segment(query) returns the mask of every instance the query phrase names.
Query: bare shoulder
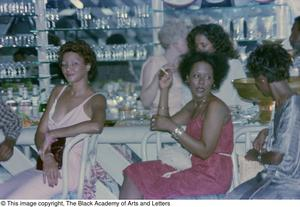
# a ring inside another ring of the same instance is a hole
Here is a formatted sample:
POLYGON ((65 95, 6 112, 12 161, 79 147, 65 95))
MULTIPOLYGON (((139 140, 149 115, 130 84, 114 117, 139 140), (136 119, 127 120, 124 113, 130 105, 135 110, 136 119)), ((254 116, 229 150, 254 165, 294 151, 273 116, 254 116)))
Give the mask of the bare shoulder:
POLYGON ((213 113, 223 116, 225 121, 230 117, 230 110, 229 108, 222 100, 215 96, 214 95, 210 102, 208 106, 208 111, 211 113, 213 113))
POLYGON ((58 95, 65 86, 63 85, 56 85, 51 92, 51 97, 54 98, 58 96, 58 95))
POLYGON ((106 99, 104 95, 100 94, 97 94, 93 96, 90 101, 93 107, 94 106, 101 106, 99 105, 103 106, 106 106, 106 99))

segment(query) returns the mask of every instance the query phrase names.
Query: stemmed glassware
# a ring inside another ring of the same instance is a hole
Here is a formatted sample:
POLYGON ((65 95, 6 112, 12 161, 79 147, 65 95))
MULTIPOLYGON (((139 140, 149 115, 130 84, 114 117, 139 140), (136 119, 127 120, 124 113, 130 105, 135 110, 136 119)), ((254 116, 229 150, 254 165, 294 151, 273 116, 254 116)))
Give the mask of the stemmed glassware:
POLYGON ((26 66, 30 63, 24 62, 19 62, 15 63, 11 62, 8 62, 4 63, 0 63, 0 78, 22 78, 27 77, 27 71, 26 66))
POLYGON ((59 47, 51 45, 49 45, 47 49, 47 57, 49 62, 56 62, 58 58, 58 55, 59 47))
POLYGON ((32 34, 19 34, 15 35, 8 35, 0 37, 0 47, 27 47, 36 46, 36 36, 32 34))
POLYGON ((24 1, 12 2, 10 1, 1 1, 0 4, 0 15, 33 15, 35 12, 34 2, 24 1))
POLYGON ((88 28, 90 20, 92 20, 91 9, 92 8, 84 8, 82 9, 77 9, 76 12, 77 18, 80 22, 80 28, 85 29, 83 28, 88 28))
POLYGON ((251 40, 255 40, 257 37, 257 17, 251 17, 246 20, 247 26, 247 39, 251 40))
POLYGON ((244 17, 240 17, 242 18, 237 18, 232 20, 233 26, 233 37, 237 40, 243 40, 244 38, 244 17))
POLYGON ((129 7, 128 6, 116 7, 114 9, 115 16, 117 19, 117 28, 121 28, 138 27, 145 27, 149 24, 150 18, 150 6, 147 4, 143 4, 133 7, 133 11, 131 12, 129 7), (134 15, 129 15, 129 14, 133 14, 134 15))
POLYGON ((264 26, 265 32, 264 37, 265 39, 269 39, 273 38, 273 30, 274 20, 274 16, 265 16, 267 17, 263 17, 261 18, 264 26))
POLYGON ((147 56, 147 50, 145 45, 131 44, 121 44, 119 45, 107 45, 95 46, 94 44, 93 48, 96 54, 98 60, 103 61, 113 61, 134 60, 144 60, 147 56))
POLYGON ((59 15, 58 10, 57 8, 50 8, 52 9, 48 9, 46 13, 47 25, 48 28, 55 28, 56 26, 56 22, 60 19, 59 15))

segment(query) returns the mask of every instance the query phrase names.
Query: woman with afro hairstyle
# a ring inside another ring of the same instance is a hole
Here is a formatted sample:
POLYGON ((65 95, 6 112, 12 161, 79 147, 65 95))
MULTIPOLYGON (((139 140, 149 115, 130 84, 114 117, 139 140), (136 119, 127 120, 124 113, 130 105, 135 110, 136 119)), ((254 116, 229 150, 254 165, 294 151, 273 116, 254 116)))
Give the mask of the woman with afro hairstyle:
POLYGON ((174 79, 171 73, 162 74, 159 80, 160 96, 158 108, 158 115, 153 116, 151 120, 151 129, 171 133, 173 138, 187 150, 191 156, 191 167, 180 171, 173 167, 159 160, 145 162, 132 164, 124 170, 124 181, 120 193, 120 199, 149 199, 194 198, 200 196, 206 198, 213 195, 217 198, 216 194, 225 194, 230 187, 232 176, 232 163, 230 155, 233 148, 233 125, 231 119, 230 110, 224 102, 210 92, 213 87, 219 88, 228 70, 228 65, 226 59, 215 54, 199 53, 192 53, 184 56, 179 66, 180 75, 183 81, 187 83, 192 94, 192 100, 187 103, 179 112, 170 117, 168 106, 170 88, 174 79), (186 124, 186 131, 181 127, 186 124))

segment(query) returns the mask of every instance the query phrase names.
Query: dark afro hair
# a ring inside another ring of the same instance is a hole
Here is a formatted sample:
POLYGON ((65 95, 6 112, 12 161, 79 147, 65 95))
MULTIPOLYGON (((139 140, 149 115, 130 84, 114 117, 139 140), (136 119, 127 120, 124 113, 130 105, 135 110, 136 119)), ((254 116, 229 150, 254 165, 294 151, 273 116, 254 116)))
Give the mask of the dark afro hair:
POLYGON ((270 42, 264 42, 263 44, 258 46, 250 55, 247 61, 247 67, 251 74, 256 78, 261 75, 265 76, 269 82, 284 80, 289 78, 289 69, 292 63, 291 57, 287 51, 278 43, 270 42))
POLYGON ((224 55, 216 53, 211 54, 207 53, 199 52, 190 52, 183 56, 183 58, 180 63, 179 67, 179 71, 182 79, 185 83, 190 74, 195 63, 200 62, 205 62, 212 66, 213 71, 214 87, 213 89, 219 89, 223 80, 224 80, 227 75, 229 68, 228 61, 226 57, 224 55))

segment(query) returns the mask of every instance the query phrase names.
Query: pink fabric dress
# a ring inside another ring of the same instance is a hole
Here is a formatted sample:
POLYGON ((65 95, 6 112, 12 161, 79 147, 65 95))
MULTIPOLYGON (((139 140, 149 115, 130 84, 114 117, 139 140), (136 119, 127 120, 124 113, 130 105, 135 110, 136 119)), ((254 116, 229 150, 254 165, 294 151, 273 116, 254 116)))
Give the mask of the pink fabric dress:
MULTIPOLYGON (((143 195, 145 199, 159 199, 178 198, 183 197, 226 193, 230 187, 232 178, 232 169, 233 167, 230 155, 233 149, 233 125, 230 119, 223 128, 221 135, 214 154, 210 156, 207 160, 203 160, 196 156, 192 155, 191 159, 192 163, 192 167, 188 169, 172 174, 170 178, 164 178, 162 175, 175 169, 163 163, 159 160, 132 164, 124 170, 124 174, 131 178, 143 195)), ((196 139, 200 138, 203 122, 203 120, 199 117, 190 121, 187 126, 186 132, 191 136, 196 139)))
MULTIPOLYGON (((53 187, 49 187, 48 184, 44 184, 43 181, 42 171, 37 170, 34 168, 32 168, 12 177, 7 181, 0 185, 0 199, 48 199, 62 191, 62 181, 60 178, 57 186, 53 187)), ((54 103, 50 111, 49 118, 48 126, 49 130, 66 127, 85 121, 90 120, 90 116, 89 118, 84 111, 84 104, 92 97, 97 94, 92 95, 79 105, 66 114, 62 120, 53 120, 52 117, 56 107, 57 101, 66 87, 66 85, 61 91, 54 103)), ((69 190, 72 191, 76 190, 78 183, 80 163, 82 147, 82 142, 80 142, 71 149, 69 163, 69 190)), ((66 139, 66 145, 70 141, 71 137, 66 139)), ((85 136, 85 134, 81 134, 77 136, 85 136)))

